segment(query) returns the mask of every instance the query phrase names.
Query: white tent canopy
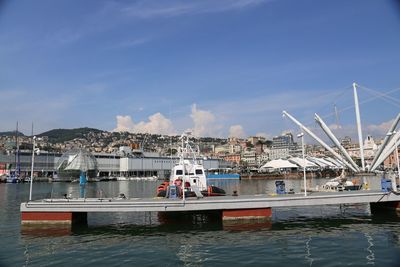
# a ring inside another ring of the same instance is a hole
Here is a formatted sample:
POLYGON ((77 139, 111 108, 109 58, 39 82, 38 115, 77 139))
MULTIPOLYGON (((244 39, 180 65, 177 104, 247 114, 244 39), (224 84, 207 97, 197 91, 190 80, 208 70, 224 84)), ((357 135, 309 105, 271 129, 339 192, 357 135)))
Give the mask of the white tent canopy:
POLYGON ((340 168, 344 168, 345 165, 343 165, 345 164, 340 162, 340 161, 330 157, 329 157, 325 158, 325 159, 331 162, 336 165, 336 166, 340 168))
POLYGON ((310 160, 317 164, 323 168, 337 168, 337 166, 331 162, 326 160, 322 158, 311 157, 310 160))
POLYGON ((287 160, 279 159, 274 160, 270 161, 263 165, 260 169, 283 169, 294 168, 298 168, 298 166, 292 163, 287 160))
POLYGON ((305 167, 306 168, 318 168, 320 167, 316 164, 312 162, 307 159, 305 159, 305 165, 303 162, 303 158, 295 157, 293 157, 288 159, 289 161, 301 167, 301 168, 305 167))

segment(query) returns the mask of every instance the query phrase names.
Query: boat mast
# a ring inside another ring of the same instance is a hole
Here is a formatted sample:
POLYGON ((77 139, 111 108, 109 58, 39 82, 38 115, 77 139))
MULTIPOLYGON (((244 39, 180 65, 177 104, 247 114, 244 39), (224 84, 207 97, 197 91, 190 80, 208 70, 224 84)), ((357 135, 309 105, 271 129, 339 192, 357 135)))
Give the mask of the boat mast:
POLYGON ((19 148, 18 131, 18 122, 17 120, 16 129, 16 174, 19 178, 20 174, 20 159, 19 148))
POLYGON ((183 168, 183 172, 182 187, 182 198, 184 204, 185 202, 185 190, 186 174, 186 170, 184 158, 185 158, 185 149, 186 151, 185 142, 185 134, 186 133, 182 134, 181 139, 182 143, 180 159, 180 164, 181 164, 183 168))
POLYGON ((354 81, 353 86, 353 87, 355 106, 356 119, 358 135, 359 140, 360 154, 362 167, 362 171, 365 171, 364 151, 363 144, 363 139, 361 127, 361 123, 358 98, 357 91, 356 85, 357 87, 357 85, 354 81))

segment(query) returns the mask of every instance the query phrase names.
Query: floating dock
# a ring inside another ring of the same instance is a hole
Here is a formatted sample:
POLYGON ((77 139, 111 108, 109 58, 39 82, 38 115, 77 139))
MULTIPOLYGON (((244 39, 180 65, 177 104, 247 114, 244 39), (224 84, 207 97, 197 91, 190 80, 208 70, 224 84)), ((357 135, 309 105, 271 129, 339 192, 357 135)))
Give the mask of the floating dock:
POLYGON ((400 211, 400 195, 392 192, 370 191, 364 191, 322 192, 311 192, 307 197, 302 194, 293 194, 271 195, 266 194, 233 196, 214 197, 177 199, 155 198, 132 198, 128 199, 108 198, 47 199, 39 200, 22 203, 20 208, 22 224, 73 223, 86 220, 87 213, 94 212, 105 212, 109 213, 116 212, 188 212, 221 211, 221 215, 224 220, 235 219, 271 218, 272 214, 272 209, 282 207, 294 207, 367 203, 371 203, 371 210, 386 208, 400 211))

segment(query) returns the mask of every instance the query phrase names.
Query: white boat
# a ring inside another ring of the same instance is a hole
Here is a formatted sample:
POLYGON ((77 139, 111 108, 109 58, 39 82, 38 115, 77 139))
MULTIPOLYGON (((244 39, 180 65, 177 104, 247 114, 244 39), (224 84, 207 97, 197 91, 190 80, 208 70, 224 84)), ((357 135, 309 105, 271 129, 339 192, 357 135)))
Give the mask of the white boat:
POLYGON ((186 197, 194 196, 198 197, 209 196, 221 196, 226 195, 225 191, 215 186, 208 186, 207 183, 206 174, 203 166, 201 160, 198 160, 199 152, 199 148, 195 149, 190 142, 191 132, 187 132, 181 135, 181 146, 179 149, 179 161, 172 169, 170 179, 159 186, 157 190, 157 196, 162 197, 176 197, 183 196, 182 191, 182 187, 186 197), (172 194, 170 189, 172 189, 172 194))
POLYGON ((149 177, 129 177, 128 179, 131 181, 154 181, 158 180, 158 177, 156 176, 153 176, 149 177))
POLYGON ((356 184, 355 182, 347 180, 345 172, 343 168, 341 175, 335 178, 331 179, 322 186, 323 191, 342 191, 347 190, 345 191, 352 190, 360 190, 362 186, 363 185, 356 184))
POLYGON ((18 177, 13 175, 7 175, 6 178, 6 182, 9 183, 20 183, 21 181, 22 180, 18 177))

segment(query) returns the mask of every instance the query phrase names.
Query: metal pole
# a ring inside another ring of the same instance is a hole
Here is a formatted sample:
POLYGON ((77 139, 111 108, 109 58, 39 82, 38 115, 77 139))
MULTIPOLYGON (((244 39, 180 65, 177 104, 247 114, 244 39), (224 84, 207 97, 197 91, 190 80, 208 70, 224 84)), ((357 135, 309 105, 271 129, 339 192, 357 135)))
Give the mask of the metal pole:
MULTIPOLYGON (((398 177, 400 180, 400 168, 399 157, 398 150, 399 142, 396 143, 395 154, 397 163, 398 177)), ((396 187, 394 190, 396 191, 396 187)))
POLYGON ((186 176, 185 163, 183 163, 183 174, 182 189, 182 196, 183 202, 185 205, 185 188, 186 176))
POLYGON ((364 153, 363 144, 363 139, 361 127, 361 122, 360 115, 358 98, 356 86, 356 83, 353 83, 353 87, 355 106, 356 119, 359 142, 360 150, 360 155, 362 167, 362 171, 365 171, 364 153))
POLYGON ((30 202, 32 199, 32 195, 33 179, 34 163, 35 148, 36 140, 36 136, 33 136, 33 141, 32 156, 31 173, 30 185, 29 200, 30 202))
POLYGON ((305 150, 304 137, 304 133, 302 133, 301 137, 302 145, 302 149, 303 165, 303 171, 304 187, 304 196, 307 196, 306 178, 306 169, 305 154, 305 150))

